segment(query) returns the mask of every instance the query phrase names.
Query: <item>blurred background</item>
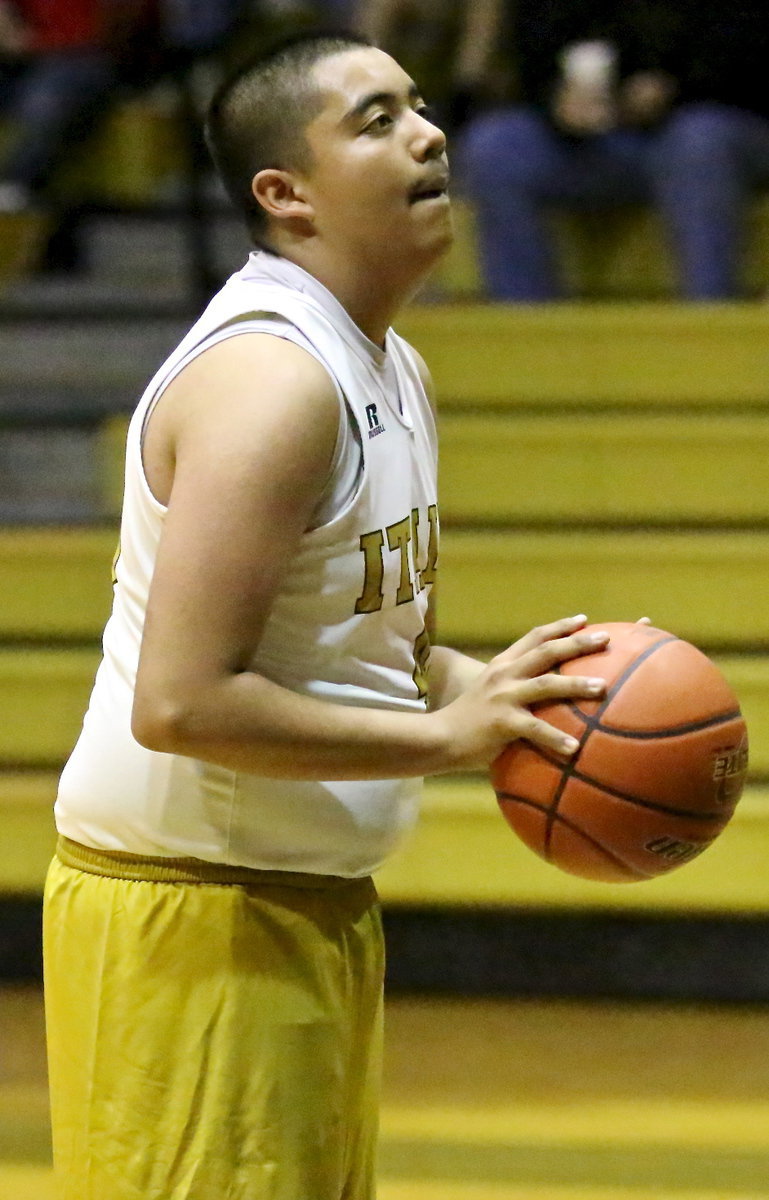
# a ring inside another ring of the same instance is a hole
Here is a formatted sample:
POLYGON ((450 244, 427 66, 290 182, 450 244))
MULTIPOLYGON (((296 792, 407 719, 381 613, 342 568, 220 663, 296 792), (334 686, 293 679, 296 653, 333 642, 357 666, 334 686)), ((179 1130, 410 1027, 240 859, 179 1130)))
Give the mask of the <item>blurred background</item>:
POLYGON ((442 444, 441 641, 489 656, 537 622, 584 610, 595 622, 649 617, 711 654, 739 694, 751 737, 750 782, 731 825, 706 855, 665 878, 628 886, 591 883, 561 874, 526 850, 500 817, 488 780, 479 776, 429 781, 420 828, 380 875, 390 953, 381 1200, 752 1200, 769 1196, 769 361, 769 100, 765 95, 769 16, 758 4, 419 0, 28 0, 0 0, 0 1197, 52 1200, 40 970, 40 891, 55 839, 51 813, 58 773, 80 729, 108 608, 127 418, 146 382, 211 294, 249 251, 244 230, 215 182, 200 139, 200 112, 222 71, 271 37, 322 21, 367 31, 414 74, 450 136, 457 232, 455 248, 397 327, 424 354, 437 380, 442 444))

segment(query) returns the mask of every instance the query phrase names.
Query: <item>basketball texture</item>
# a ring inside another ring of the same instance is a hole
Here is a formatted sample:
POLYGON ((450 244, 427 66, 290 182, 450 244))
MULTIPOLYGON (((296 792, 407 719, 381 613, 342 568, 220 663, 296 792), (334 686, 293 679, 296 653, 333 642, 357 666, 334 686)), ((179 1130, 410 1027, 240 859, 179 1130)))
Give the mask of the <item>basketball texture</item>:
POLYGON ((698 856, 720 834, 732 815, 745 783, 748 758, 747 729, 734 693, 712 661, 692 645, 660 629, 631 623, 609 623, 590 627, 611 633, 608 649, 561 664, 561 673, 603 677, 608 685, 604 699, 554 702, 536 707, 537 715, 580 740, 579 750, 569 761, 520 741, 511 744, 492 765, 492 781, 503 816, 524 842, 542 858, 567 872, 590 879, 613 882, 645 880, 668 872, 698 856))

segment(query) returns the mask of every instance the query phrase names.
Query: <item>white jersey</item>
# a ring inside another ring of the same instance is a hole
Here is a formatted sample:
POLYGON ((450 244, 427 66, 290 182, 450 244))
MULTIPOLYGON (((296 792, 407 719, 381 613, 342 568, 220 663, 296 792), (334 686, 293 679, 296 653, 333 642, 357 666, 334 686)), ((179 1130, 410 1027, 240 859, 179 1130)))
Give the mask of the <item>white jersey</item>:
POLYGON ((142 433, 155 402, 187 363, 217 341, 246 332, 271 332, 302 345, 326 367, 338 390, 341 417, 334 476, 286 574, 266 624, 252 669, 291 690, 341 704, 419 712, 425 709, 425 678, 429 645, 425 629, 427 600, 437 564, 436 440, 433 416, 411 348, 390 330, 383 351, 368 340, 326 288, 293 263, 256 251, 219 293, 148 386, 129 426, 123 515, 112 612, 104 633, 104 652, 79 741, 63 773, 55 812, 60 833, 93 848, 156 856, 189 857, 229 864, 356 877, 375 870, 414 820, 422 781, 414 779, 357 782, 276 780, 238 772, 191 758, 150 751, 135 742, 130 727, 134 687, 149 589, 166 509, 152 495, 142 465, 142 433))

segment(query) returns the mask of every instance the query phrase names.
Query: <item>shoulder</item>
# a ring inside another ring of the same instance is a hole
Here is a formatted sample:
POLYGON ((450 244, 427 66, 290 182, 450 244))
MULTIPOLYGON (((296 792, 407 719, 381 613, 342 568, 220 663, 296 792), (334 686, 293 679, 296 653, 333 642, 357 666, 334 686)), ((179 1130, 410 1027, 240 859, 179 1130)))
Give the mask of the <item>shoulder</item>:
POLYGON ((258 464, 261 472, 295 460, 310 474, 327 471, 340 424, 337 388, 327 370, 312 354, 290 341, 270 334, 240 333, 210 347, 189 362, 163 393, 146 429, 144 444, 145 471, 157 498, 166 504, 181 459, 194 459, 205 478, 240 469, 247 473, 258 464))
POLYGON ((269 412, 273 419, 303 410, 312 411, 320 418, 325 410, 334 415, 338 409, 336 387, 328 371, 316 357, 295 342, 269 333, 241 332, 211 346, 191 361, 169 386, 163 403, 175 410, 175 424, 183 426, 209 413, 216 420, 235 409, 246 418, 269 412))

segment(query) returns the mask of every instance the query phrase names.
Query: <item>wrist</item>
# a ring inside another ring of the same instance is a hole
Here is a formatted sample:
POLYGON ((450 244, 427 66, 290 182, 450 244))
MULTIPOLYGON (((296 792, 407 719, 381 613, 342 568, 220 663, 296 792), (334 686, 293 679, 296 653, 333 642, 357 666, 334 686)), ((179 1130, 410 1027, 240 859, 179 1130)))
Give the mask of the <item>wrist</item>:
POLYGON ((429 686, 429 708, 432 713, 441 710, 469 689, 486 666, 486 663, 445 646, 434 646, 431 650, 428 678, 429 686))
POLYGON ((447 773, 460 767, 457 735, 451 717, 451 713, 445 708, 428 711, 423 720, 424 731, 428 733, 425 748, 425 759, 422 773, 427 776, 447 773))

